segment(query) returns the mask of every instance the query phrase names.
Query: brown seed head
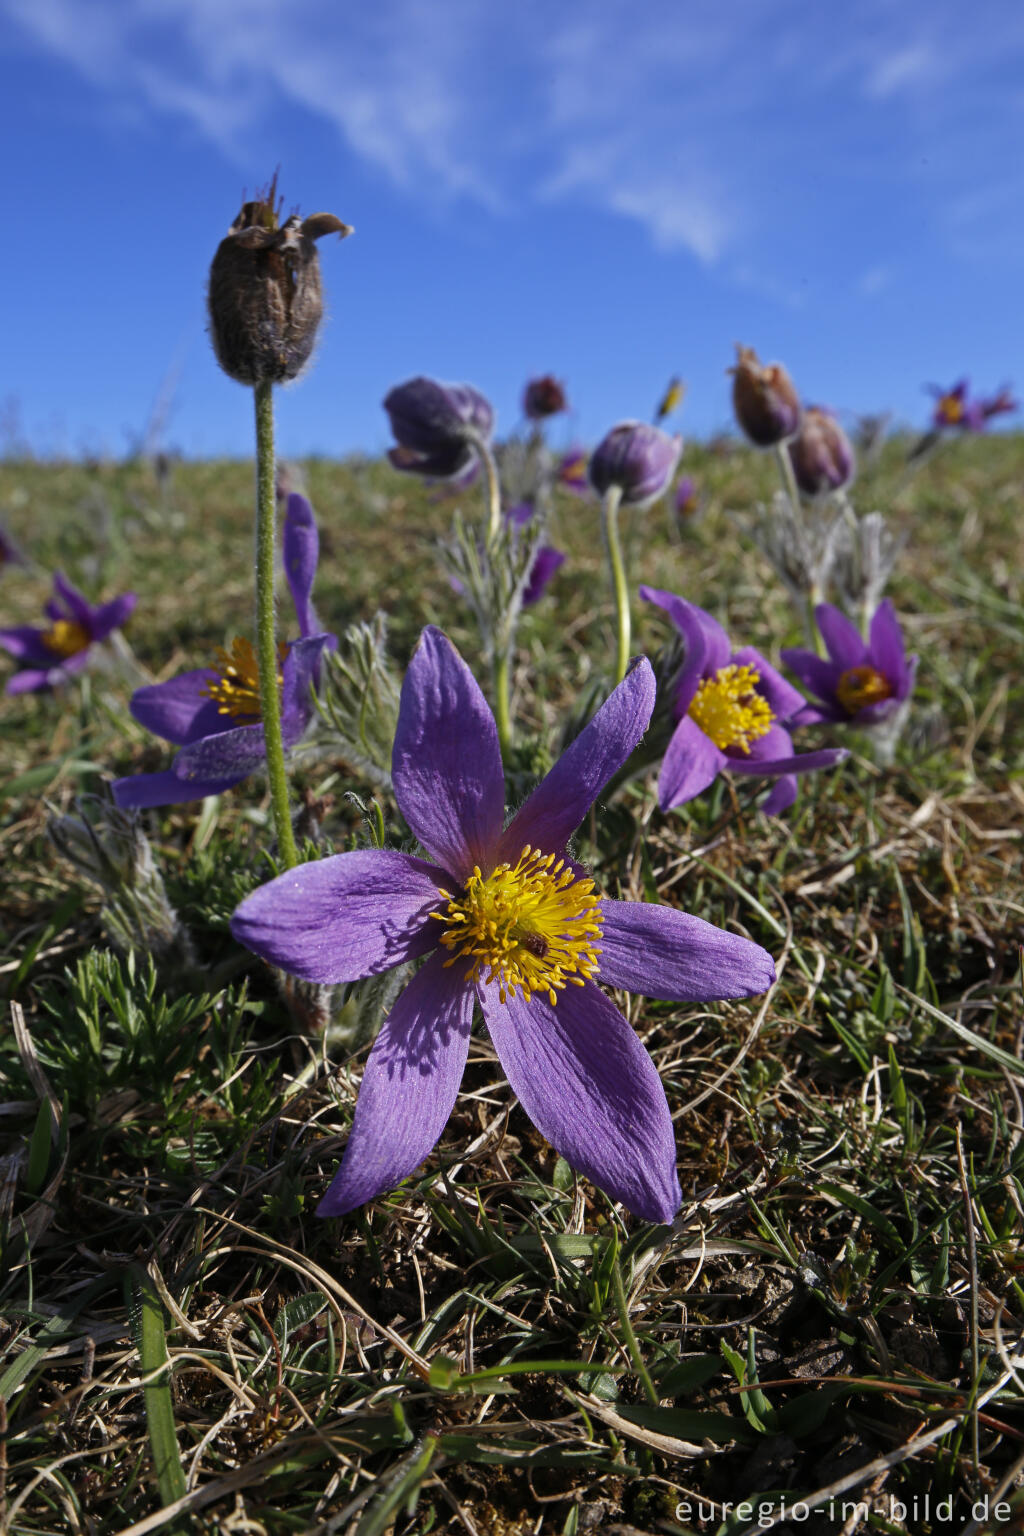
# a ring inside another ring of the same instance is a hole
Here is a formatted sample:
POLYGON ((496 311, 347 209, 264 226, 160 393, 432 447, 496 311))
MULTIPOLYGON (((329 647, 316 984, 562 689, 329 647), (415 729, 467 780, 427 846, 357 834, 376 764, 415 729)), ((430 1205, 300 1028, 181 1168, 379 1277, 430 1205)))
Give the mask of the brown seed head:
POLYGON ((320 272, 315 240, 331 232, 343 238, 353 230, 331 213, 317 213, 301 221, 296 213, 280 224, 281 201, 276 201, 276 174, 266 194, 246 203, 218 247, 211 265, 208 296, 211 338, 219 364, 231 378, 248 385, 294 379, 311 356, 323 308, 320 272))
POLYGON ((737 365, 729 371, 733 374, 733 404, 738 423, 750 440, 760 447, 770 446, 792 437, 799 427, 801 411, 798 396, 789 374, 781 364, 761 364, 755 349, 737 345, 737 365))

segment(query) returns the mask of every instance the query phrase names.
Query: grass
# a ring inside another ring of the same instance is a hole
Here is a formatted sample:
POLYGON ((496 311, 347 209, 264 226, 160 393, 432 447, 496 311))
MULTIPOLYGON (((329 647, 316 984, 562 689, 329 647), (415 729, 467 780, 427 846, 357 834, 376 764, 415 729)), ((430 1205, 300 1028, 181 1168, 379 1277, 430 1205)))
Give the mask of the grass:
MULTIPOLYGON (((16 1533, 259 1531, 573 1536, 615 1525, 662 1533, 742 1530, 741 1500, 757 1509, 836 1489, 797 1530, 962 1530, 980 1498, 1024 1514, 1024 1404, 1018 1360, 1024 1317, 1021 989, 1024 703, 1018 510, 1024 438, 953 442, 907 482, 896 443, 856 489, 861 511, 880 505, 907 542, 891 591, 921 665, 914 714, 891 769, 861 757, 806 780, 790 815, 767 822, 727 785, 664 817, 649 782, 635 781, 580 830, 580 854, 612 892, 669 902, 759 941, 776 954, 781 979, 769 998, 692 1008, 622 999, 662 1074, 676 1121, 684 1207, 672 1232, 635 1223, 558 1159, 513 1100, 485 1034, 474 1034, 463 1092, 436 1154, 404 1187, 340 1223, 311 1216, 343 1149, 378 997, 352 991, 326 1036, 298 1029, 265 967, 232 944, 226 921, 241 895, 265 877, 268 816, 259 786, 144 818, 171 902, 189 933, 188 959, 119 951, 96 890, 55 854, 46 824, 115 774, 165 766, 167 755, 126 713, 131 677, 94 671, 75 694, 2 701, 0 976, 13 1023, 0 1048, 3 1230, 0 1501, 16 1533)), ((95 596, 139 592, 129 640, 140 665, 161 678, 198 664, 251 619, 251 469, 245 464, 82 464, 0 463, 0 515, 37 565, 3 572, 4 623, 33 621, 57 564, 95 596)), ((313 462, 304 467, 323 536, 317 609, 332 630, 386 609, 394 654, 405 662, 423 622, 440 622, 476 665, 475 637, 430 552, 452 509, 382 464, 313 462)), ((685 460, 709 502, 704 520, 680 536, 658 507, 625 525, 631 575, 698 600, 769 652, 801 640, 788 605, 735 517, 771 487, 772 463, 748 452, 693 448, 685 460)), ((575 700, 612 663, 613 623, 593 504, 564 499, 554 535, 570 562, 522 626, 515 678, 523 773, 547 754, 575 700)), ((374 787, 337 757, 303 764, 296 775, 337 847, 359 836, 374 787)), ((637 642, 651 652, 665 635, 653 613, 637 614, 637 642)), ((375 792, 387 836, 404 835, 393 801, 375 792)))

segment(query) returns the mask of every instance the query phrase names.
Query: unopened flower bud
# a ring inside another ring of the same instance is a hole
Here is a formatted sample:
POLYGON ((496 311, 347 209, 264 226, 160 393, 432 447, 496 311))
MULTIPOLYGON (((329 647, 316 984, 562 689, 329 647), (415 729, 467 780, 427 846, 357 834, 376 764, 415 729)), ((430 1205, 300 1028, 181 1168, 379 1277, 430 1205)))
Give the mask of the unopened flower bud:
POLYGON ((399 447, 389 450, 388 458, 396 469, 446 480, 467 470, 474 457, 476 446, 489 444, 494 426, 494 410, 483 395, 469 385, 444 385, 424 377, 417 377, 393 388, 383 402, 399 447))
POLYGON ((561 383, 550 374, 529 381, 525 388, 523 398, 523 410, 526 417, 534 421, 540 420, 567 409, 567 401, 564 389, 561 383))
POLYGON ((208 300, 211 338, 219 364, 230 377, 246 385, 283 382, 295 378, 310 358, 323 311, 320 270, 315 241, 331 232, 345 238, 353 230, 331 213, 316 213, 301 221, 296 214, 279 224, 280 202, 275 205, 276 174, 267 193, 245 204, 216 251, 210 271, 208 300))
POLYGON ((755 445, 763 447, 772 446, 793 436, 799 426, 801 414, 799 399, 789 374, 781 364, 761 364, 754 349, 737 344, 737 365, 730 371, 733 376, 733 405, 738 424, 746 435, 755 445))
POLYGON ((798 488, 806 496, 815 497, 843 488, 853 480, 855 461, 852 444, 836 418, 821 408, 811 407, 804 412, 798 434, 787 447, 798 488))
POLYGON ((678 435, 670 436, 653 425, 638 421, 626 421, 613 428, 595 449, 589 464, 590 485, 602 496, 613 486, 619 486, 623 505, 646 505, 662 494, 672 478, 681 453, 682 441, 678 435))

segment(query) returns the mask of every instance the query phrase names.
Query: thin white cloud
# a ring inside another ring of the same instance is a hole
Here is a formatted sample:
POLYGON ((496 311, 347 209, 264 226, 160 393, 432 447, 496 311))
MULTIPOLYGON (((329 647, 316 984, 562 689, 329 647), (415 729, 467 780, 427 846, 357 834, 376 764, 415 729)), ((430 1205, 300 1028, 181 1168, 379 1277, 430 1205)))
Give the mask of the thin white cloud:
MULTIPOLYGON (((655 247, 719 267, 728 280, 785 296, 813 270, 818 243, 856 199, 861 229, 871 218, 871 186, 898 187, 936 232, 994 238, 1000 209, 1024 190, 1024 174, 1012 164, 998 115, 1024 116, 1018 81, 1024 54, 1024 12, 1002 7, 1000 26, 964 29, 962 0, 852 0, 842 16, 804 0, 647 0, 601 0, 600 5, 523 0, 504 8, 488 0, 397 0, 361 7, 318 0, 0 0, 0 14, 118 103, 180 118, 242 166, 283 107, 299 107, 333 126, 349 152, 425 205, 467 200, 496 214, 556 203, 596 208, 641 227, 655 247)), ((886 256, 850 255, 849 283, 877 292, 886 256)))

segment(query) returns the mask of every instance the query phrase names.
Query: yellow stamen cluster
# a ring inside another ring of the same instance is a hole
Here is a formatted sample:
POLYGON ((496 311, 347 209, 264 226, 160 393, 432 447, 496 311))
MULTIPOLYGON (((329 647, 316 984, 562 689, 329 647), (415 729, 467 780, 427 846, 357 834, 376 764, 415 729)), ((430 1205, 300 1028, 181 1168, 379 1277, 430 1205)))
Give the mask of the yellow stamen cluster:
POLYGON ((851 715, 858 713, 864 707, 882 702, 893 696, 893 688, 888 678, 871 665, 863 665, 843 671, 836 687, 836 694, 843 708, 851 715))
POLYGON ((52 652, 63 659, 79 654, 90 645, 89 633, 82 624, 75 620, 59 619, 53 623, 51 628, 41 635, 42 643, 52 652))
POLYGON ((761 674, 752 666, 731 664, 717 670, 713 676, 702 681, 689 707, 688 714, 720 750, 736 749, 749 753, 750 743, 767 734, 775 717, 768 701, 755 690, 761 674))
MULTIPOLYGON (((220 675, 201 689, 200 694, 217 702, 219 713, 234 718, 260 719, 260 712, 258 664, 251 641, 242 637, 234 637, 230 651, 222 647, 218 649, 214 663, 220 675)), ((279 665, 288 651, 286 643, 278 646, 279 665)), ((283 675, 279 672, 277 676, 278 688, 283 685, 283 675)))
POLYGON ((526 844, 515 865, 501 863, 486 878, 476 866, 460 894, 438 889, 448 905, 431 915, 446 925, 439 942, 453 952, 445 968, 467 959, 466 981, 499 982, 502 1003, 521 992, 527 1002, 534 992, 546 992, 552 1004, 568 983, 579 986, 597 972, 599 950, 593 942, 601 937, 602 915, 592 880, 577 878, 566 861, 526 844))
POLYGON ((963 420, 965 413, 963 403, 959 396, 948 394, 939 400, 937 413, 943 422, 948 425, 957 425, 963 420))

